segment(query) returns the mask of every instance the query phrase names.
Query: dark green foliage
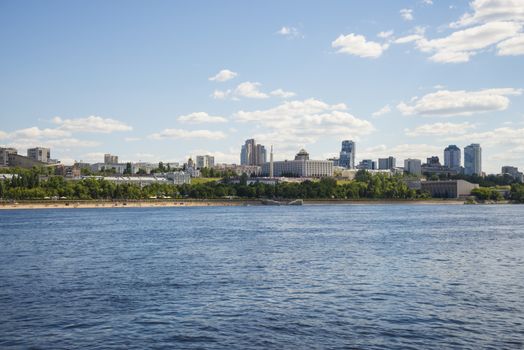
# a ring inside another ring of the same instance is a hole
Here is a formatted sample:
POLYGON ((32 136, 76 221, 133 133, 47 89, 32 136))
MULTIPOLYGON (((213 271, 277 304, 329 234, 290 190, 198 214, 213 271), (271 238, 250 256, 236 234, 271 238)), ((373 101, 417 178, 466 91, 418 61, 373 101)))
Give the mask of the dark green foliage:
POLYGON ((481 187, 472 190, 471 193, 473 195, 478 199, 481 200, 493 200, 497 201, 503 199, 502 195, 497 190, 492 188, 481 187))
POLYGON ((357 179, 340 185, 333 178, 324 178, 318 181, 305 181, 301 183, 291 182, 283 182, 275 184, 252 183, 248 185, 248 174, 236 178, 238 183, 233 183, 231 174, 226 172, 223 182, 210 182, 190 185, 152 184, 142 187, 136 184, 117 184, 102 179, 88 178, 77 181, 69 180, 59 176, 49 176, 40 181, 39 170, 23 170, 11 180, 2 182, 0 186, 0 196, 4 199, 39 199, 50 198, 119 200, 132 199, 165 198, 184 198, 207 199, 231 197, 248 198, 293 199, 297 198, 312 199, 396 199, 427 198, 427 194, 410 190, 399 175, 390 177, 380 174, 372 175, 364 170, 357 174, 357 179))
POLYGON ((513 184, 511 187, 510 197, 511 199, 512 200, 518 203, 524 203, 524 184, 513 184))

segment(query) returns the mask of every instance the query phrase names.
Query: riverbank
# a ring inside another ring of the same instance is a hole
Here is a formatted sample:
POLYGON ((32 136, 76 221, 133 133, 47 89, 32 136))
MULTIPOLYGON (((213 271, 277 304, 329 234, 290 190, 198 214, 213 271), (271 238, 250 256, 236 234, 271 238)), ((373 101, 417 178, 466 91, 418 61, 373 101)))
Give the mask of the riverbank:
MULTIPOLYGON (((206 200, 146 200, 124 201, 87 200, 33 201, 29 200, 12 202, 0 202, 0 209, 65 209, 98 208, 136 208, 159 207, 196 207, 219 206, 245 206, 264 205, 261 200, 244 200, 240 199, 224 200, 215 200, 210 199, 206 200)), ((438 199, 416 200, 384 200, 380 199, 374 200, 367 199, 355 200, 345 200, 328 199, 324 200, 304 200, 304 205, 378 205, 386 204, 391 205, 399 204, 420 205, 463 205, 465 201, 457 199, 438 199)))

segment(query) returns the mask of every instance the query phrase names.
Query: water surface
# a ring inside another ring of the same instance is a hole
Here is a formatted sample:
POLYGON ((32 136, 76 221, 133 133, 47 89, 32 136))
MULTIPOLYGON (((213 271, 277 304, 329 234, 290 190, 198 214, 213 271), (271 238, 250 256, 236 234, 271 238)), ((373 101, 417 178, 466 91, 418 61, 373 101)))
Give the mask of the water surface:
POLYGON ((524 206, 360 205, 324 205, 296 207, 245 207, 6 210, 0 212, 0 348, 86 349, 91 348, 267 349, 330 349, 353 348, 379 349, 464 348, 521 349, 524 345, 524 206))

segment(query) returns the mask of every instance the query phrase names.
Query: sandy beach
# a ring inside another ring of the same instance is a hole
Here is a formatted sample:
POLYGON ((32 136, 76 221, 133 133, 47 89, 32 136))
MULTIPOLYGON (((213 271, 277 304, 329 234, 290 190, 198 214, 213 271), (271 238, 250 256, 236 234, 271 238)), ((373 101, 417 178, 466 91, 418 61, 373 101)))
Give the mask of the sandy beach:
MULTIPOLYGON (((262 200, 159 200, 127 201, 117 201, 85 200, 87 201, 75 200, 67 201, 28 201, 6 202, 0 203, 0 210, 21 209, 72 209, 95 208, 136 208, 159 207, 197 207, 220 206, 244 206, 263 205, 262 200)), ((304 205, 382 205, 386 204, 391 205, 399 204, 418 205, 464 205, 464 200, 454 199, 441 200, 437 199, 423 200, 365 200, 304 200, 304 205)))

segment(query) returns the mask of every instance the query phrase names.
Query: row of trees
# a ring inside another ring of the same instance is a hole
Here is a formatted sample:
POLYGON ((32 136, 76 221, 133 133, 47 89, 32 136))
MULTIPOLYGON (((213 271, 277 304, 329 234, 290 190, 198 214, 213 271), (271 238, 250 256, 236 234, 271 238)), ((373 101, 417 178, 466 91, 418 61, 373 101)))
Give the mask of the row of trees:
POLYGON ((155 183, 142 187, 136 184, 118 184, 101 179, 89 178, 76 181, 69 181, 59 176, 49 176, 44 180, 40 180, 40 174, 37 169, 21 171, 10 180, 0 182, 0 198, 7 199, 35 199, 54 198, 81 199, 145 199, 153 197, 190 198, 220 198, 229 197, 252 198, 291 199, 297 198, 320 199, 328 199, 335 198, 340 199, 379 198, 398 199, 425 198, 429 195, 409 189, 400 176, 389 177, 381 174, 371 175, 365 171, 357 173, 357 178, 353 181, 339 185, 333 178, 325 178, 318 181, 307 181, 299 183, 288 183, 284 182, 274 185, 259 183, 247 184, 247 176, 241 176, 239 183, 233 183, 227 173, 223 182, 211 182, 199 184, 186 185, 159 184, 155 183))
MULTIPOLYGON (((76 181, 69 181, 60 176, 48 176, 44 170, 35 168, 31 170, 19 169, 17 174, 9 180, 0 181, 0 198, 9 200, 32 199, 59 198, 88 200, 93 199, 105 199, 114 200, 160 198, 166 197, 175 198, 193 198, 198 199, 231 197, 248 198, 291 199, 299 198, 308 199, 408 199, 430 198, 429 193, 413 190, 408 187, 401 176, 388 176, 381 174, 373 175, 365 171, 359 171, 356 175, 356 179, 339 185, 333 178, 324 178, 319 181, 305 181, 300 183, 288 182, 283 182, 273 185, 261 183, 253 183, 248 185, 248 176, 243 174, 238 181, 232 181, 231 174, 225 174, 222 182, 213 182, 179 185, 154 183, 143 187, 136 184, 118 184, 101 179, 89 178, 76 181), (41 175, 46 175, 45 180, 40 180, 41 175)), ((482 200, 497 200, 502 199, 500 193, 494 189, 482 187, 474 190, 472 194, 482 200)), ((510 198, 515 201, 524 203, 524 184, 512 184, 510 198)))

